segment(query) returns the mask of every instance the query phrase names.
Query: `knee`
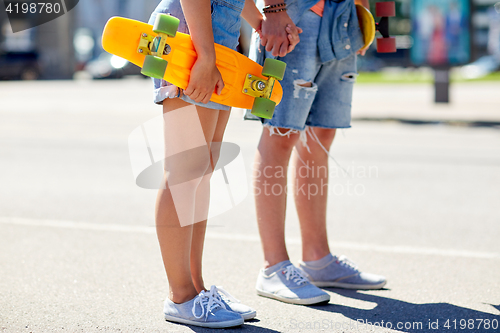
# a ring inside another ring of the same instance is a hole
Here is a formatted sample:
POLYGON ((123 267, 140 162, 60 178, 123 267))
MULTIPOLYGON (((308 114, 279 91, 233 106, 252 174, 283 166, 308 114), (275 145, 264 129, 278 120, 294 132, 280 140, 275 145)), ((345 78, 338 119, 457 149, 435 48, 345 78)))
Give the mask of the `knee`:
POLYGON ((202 146, 165 158, 165 165, 166 179, 169 186, 203 178, 202 177, 206 174, 207 170, 211 167, 210 154, 206 146, 202 146))
POLYGON ((318 128, 311 128, 311 130, 313 130, 316 135, 316 136, 320 142, 329 143, 333 142, 336 133, 336 129, 318 128))
POLYGON ((307 142, 311 153, 320 152, 324 153, 325 150, 329 151, 332 143, 334 139, 336 133, 336 129, 316 128, 309 127, 307 131, 308 138, 307 142))
POLYGON ((269 154, 276 157, 283 156, 289 156, 292 150, 299 139, 300 133, 298 130, 266 126, 264 129, 259 146, 259 151, 267 152, 269 154))

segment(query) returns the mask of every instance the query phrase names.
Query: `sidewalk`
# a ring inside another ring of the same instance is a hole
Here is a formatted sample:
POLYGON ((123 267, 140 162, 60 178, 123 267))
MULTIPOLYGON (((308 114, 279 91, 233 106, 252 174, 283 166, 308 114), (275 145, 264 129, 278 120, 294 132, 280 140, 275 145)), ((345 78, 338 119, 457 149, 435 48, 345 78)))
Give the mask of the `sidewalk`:
POLYGON ((434 86, 426 84, 361 84, 355 85, 354 91, 352 115, 354 120, 397 120, 421 122, 439 122, 489 124, 500 125, 500 83, 494 82, 473 82, 469 83, 455 83, 450 86, 450 104, 434 104, 434 86))
MULTIPOLYGON (((476 82, 474 83, 456 83, 451 86, 450 99, 450 104, 435 104, 433 86, 426 84, 356 84, 354 90, 352 115, 354 120, 399 120, 421 122, 486 123, 495 125, 500 122, 500 83, 494 82, 476 82)), ((0 82, 0 111, 14 108, 20 111, 42 111, 47 109, 63 111, 89 111, 96 108, 95 99, 82 99, 81 92, 88 96, 97 97, 100 106, 108 110, 126 108, 122 111, 137 110, 147 110, 156 113, 161 109, 152 103, 151 81, 131 78, 123 80, 103 81, 48 81, 18 82, 12 81, 0 82), (38 110, 34 110, 28 103, 22 102, 26 99, 27 93, 34 100, 51 97, 51 104, 38 104, 38 110), (126 106, 120 102, 126 101, 126 106), (73 102, 78 99, 78 104, 73 102)), ((233 110, 232 116, 238 117, 242 115, 242 110, 233 110)))

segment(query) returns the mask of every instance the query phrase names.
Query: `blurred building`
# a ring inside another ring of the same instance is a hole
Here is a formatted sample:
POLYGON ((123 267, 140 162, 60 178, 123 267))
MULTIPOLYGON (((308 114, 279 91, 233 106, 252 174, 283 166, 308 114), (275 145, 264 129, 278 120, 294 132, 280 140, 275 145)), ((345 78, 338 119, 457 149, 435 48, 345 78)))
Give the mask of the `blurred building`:
MULTIPOLYGON (((398 52, 394 54, 380 54, 375 52, 375 48, 373 45, 367 56, 360 59, 361 70, 377 70, 385 66, 401 66, 406 67, 415 65, 410 56, 410 49, 414 46, 416 41, 412 38, 415 14, 412 10, 415 6, 417 0, 394 0, 396 3, 396 17, 390 19, 390 31, 391 35, 395 36, 397 41, 398 52)), ((500 14, 495 10, 494 5, 500 2, 500 0, 466 0, 470 2, 470 15, 467 15, 467 20, 470 21, 470 30, 466 35, 462 34, 456 37, 462 42, 466 41, 468 45, 470 40, 470 54, 469 61, 474 61, 490 53, 500 44, 498 23, 492 22, 492 20, 498 20, 500 14)), ((375 1, 370 1, 372 6, 371 10, 375 13, 375 1)), ((430 28, 432 26, 424 24, 421 28, 430 28)), ((439 5, 443 2, 435 1, 435 5, 439 5)), ((377 0, 380 1, 393 1, 391 0, 377 0)))
POLYGON ((160 1, 158 0, 85 0, 79 3, 77 7, 77 12, 76 29, 83 29, 85 34, 90 34, 95 43, 92 53, 92 57, 98 56, 102 52, 101 43, 101 35, 106 22, 111 16, 120 16, 134 19, 142 21, 148 21, 150 15, 160 1))
MULTIPOLYGON (((81 0, 75 8, 66 14, 52 21, 36 27, 13 34, 10 24, 24 25, 28 23, 21 20, 9 22, 4 9, 0 10, 0 55, 11 54, 19 55, 27 53, 37 55, 40 73, 40 77, 47 79, 67 79, 72 77, 79 63, 96 57, 102 52, 101 43, 101 34, 105 24, 111 16, 124 16, 144 21, 148 20, 150 14, 159 2, 159 0, 81 0)), ((0 65, 0 80, 2 77, 2 69, 0 65)))

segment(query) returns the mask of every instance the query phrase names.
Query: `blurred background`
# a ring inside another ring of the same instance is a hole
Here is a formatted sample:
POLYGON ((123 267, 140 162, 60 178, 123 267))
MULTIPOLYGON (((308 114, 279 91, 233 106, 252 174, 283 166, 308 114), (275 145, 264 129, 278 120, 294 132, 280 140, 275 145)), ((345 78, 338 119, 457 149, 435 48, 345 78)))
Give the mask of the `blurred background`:
MULTIPOLYGON (((484 79, 500 78, 498 72, 500 65, 500 3, 496 0, 447 0, 438 2, 427 0, 395 0, 397 17, 391 18, 390 25, 391 34, 397 38, 398 52, 391 54, 378 54, 374 43, 365 57, 360 58, 359 71, 371 73, 360 77, 360 82, 389 79, 382 74, 386 68, 405 70, 398 80, 423 81, 432 81, 431 67, 455 67, 451 80, 484 79)), ((159 0, 86 0, 79 3, 74 10, 52 22, 13 34, 4 10, 0 14, 0 79, 20 79, 24 80, 43 79, 72 79, 75 75, 96 78, 120 78, 127 75, 139 75, 139 69, 122 60, 107 54, 102 49, 100 40, 103 28, 109 17, 117 15, 147 21, 159 0)), ((242 28, 240 51, 247 54, 251 30, 245 23, 242 28)), ((21 20, 13 20, 12 25, 21 26, 26 23, 21 20)), ((371 1, 373 14, 375 2, 371 1)))

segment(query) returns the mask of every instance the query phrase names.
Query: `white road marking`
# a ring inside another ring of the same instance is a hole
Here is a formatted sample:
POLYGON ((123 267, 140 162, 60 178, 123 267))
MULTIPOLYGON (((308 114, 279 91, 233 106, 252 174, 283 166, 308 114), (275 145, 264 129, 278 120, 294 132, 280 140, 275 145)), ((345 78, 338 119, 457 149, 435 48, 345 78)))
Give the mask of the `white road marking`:
MULTIPOLYGON (((376 252, 402 254, 423 255, 485 259, 491 259, 500 260, 500 253, 490 252, 482 252, 448 249, 427 248, 404 246, 389 246, 373 244, 364 244, 352 242, 335 242, 332 247, 352 250, 376 252)), ((47 220, 12 217, 0 217, 0 224, 20 225, 29 226, 62 228, 88 230, 102 231, 125 232, 148 234, 155 234, 155 226, 132 226, 112 224, 102 224, 82 222, 58 220, 47 220)), ((217 233, 208 231, 206 237, 208 239, 253 242, 257 243, 261 241, 258 235, 221 233, 217 233)), ((287 244, 299 245, 301 242, 299 238, 287 238, 287 244)))

